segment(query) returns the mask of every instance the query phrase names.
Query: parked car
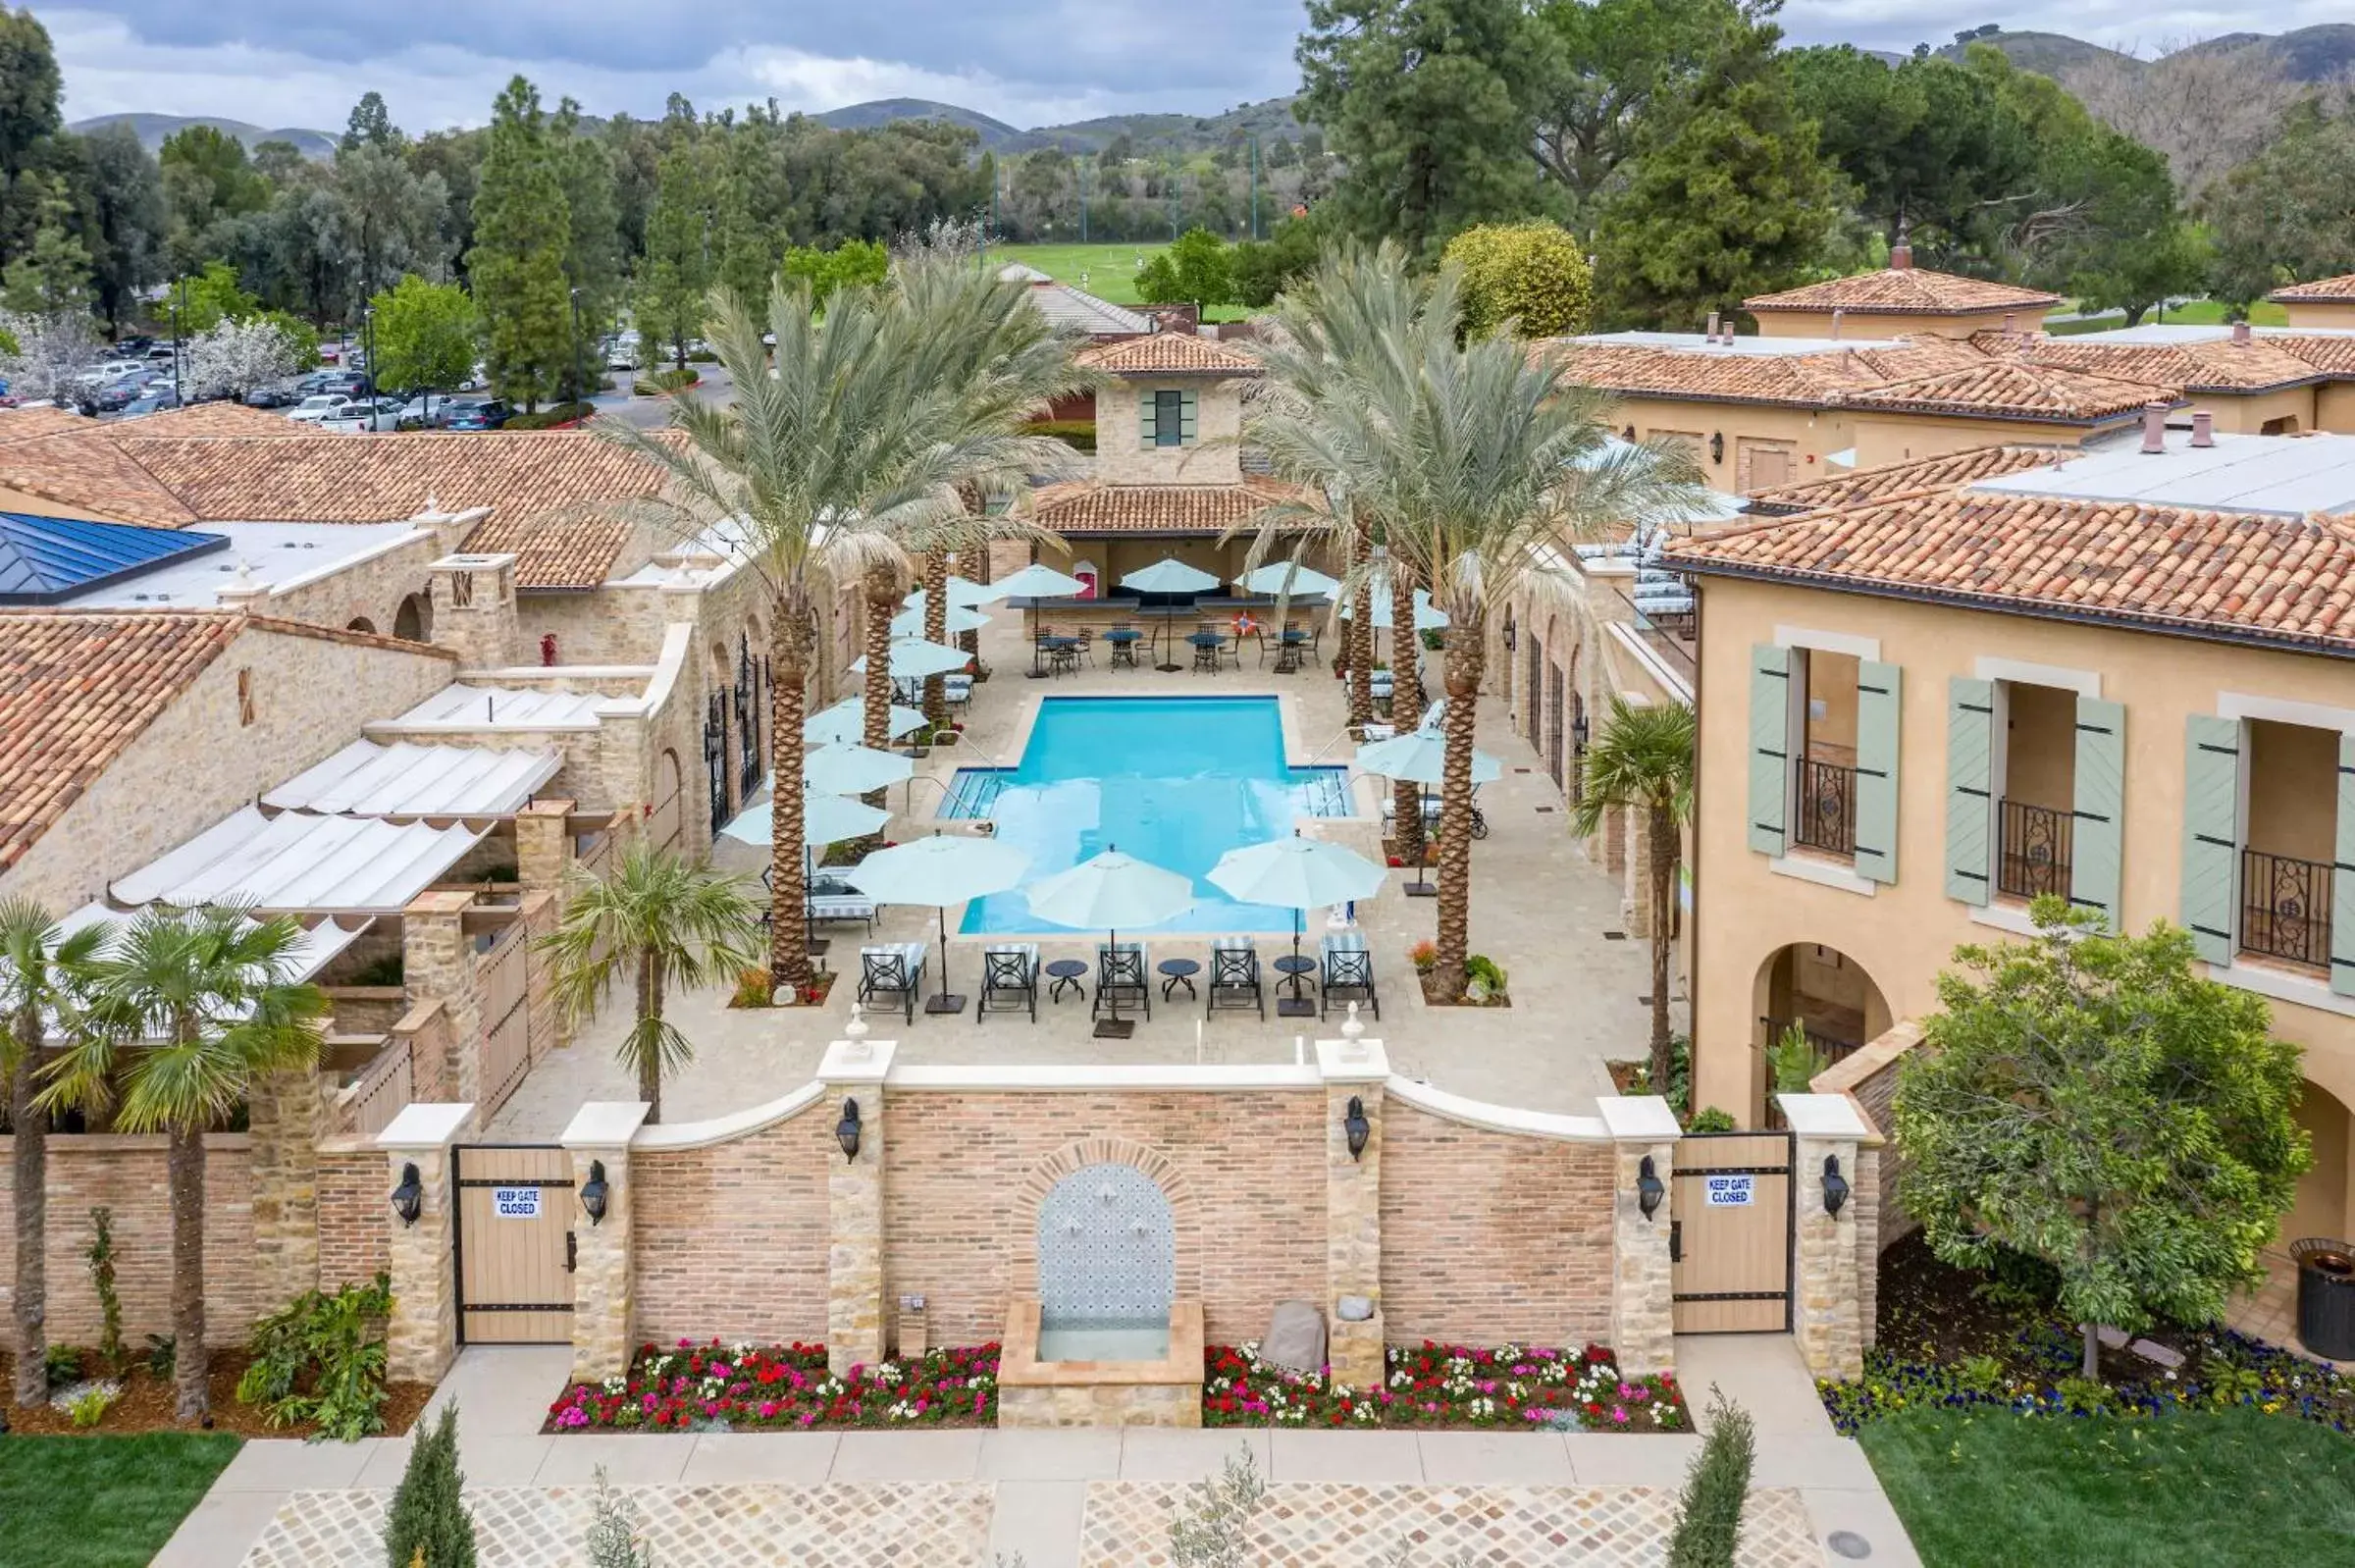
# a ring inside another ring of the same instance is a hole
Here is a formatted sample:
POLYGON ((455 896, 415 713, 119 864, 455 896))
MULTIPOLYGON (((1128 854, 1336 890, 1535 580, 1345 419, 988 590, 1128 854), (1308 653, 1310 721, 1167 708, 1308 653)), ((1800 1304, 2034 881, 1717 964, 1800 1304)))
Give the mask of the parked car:
POLYGON ((340 393, 319 393, 305 397, 286 416, 292 421, 316 425, 322 422, 333 412, 345 406, 351 399, 340 393))
POLYGON ((459 401, 448 392, 420 392, 399 405, 398 414, 401 425, 427 429, 439 428, 445 416, 459 401))
POLYGON ((168 386, 170 379, 152 371, 142 371, 136 374, 119 378, 93 391, 86 399, 89 411, 104 413, 121 411, 133 401, 147 394, 151 388, 161 385, 168 386))
POLYGON ((497 430, 504 426, 515 412, 508 404, 497 399, 468 401, 452 410, 445 425, 446 429, 459 432, 477 432, 497 430))
POLYGON ((322 429, 342 433, 391 432, 397 428, 400 416, 400 405, 392 399, 356 399, 330 411, 319 422, 322 429))
POLYGON ((120 417, 128 418, 183 406, 181 398, 167 384, 161 384, 124 404, 120 411, 120 417))
POLYGON ((626 330, 607 340, 603 347, 606 369, 621 371, 635 370, 638 365, 642 340, 640 334, 634 330, 626 330))
POLYGON ((259 408, 278 408, 295 406, 304 394, 289 386, 256 388, 247 393, 243 400, 247 406, 259 408))

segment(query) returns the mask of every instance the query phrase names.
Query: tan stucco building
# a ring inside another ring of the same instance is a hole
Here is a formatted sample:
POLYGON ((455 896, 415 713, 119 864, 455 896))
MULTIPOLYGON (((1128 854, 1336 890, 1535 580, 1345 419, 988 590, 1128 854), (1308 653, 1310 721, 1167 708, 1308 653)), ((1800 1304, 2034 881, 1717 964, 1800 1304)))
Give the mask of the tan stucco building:
POLYGON ((1746 299, 1743 308, 1754 318, 1761 336, 1772 338, 1892 339, 1900 337, 1964 339, 1984 329, 2033 325, 2062 300, 2054 293, 1912 266, 1910 245, 1901 237, 1892 247, 1890 264, 1882 269, 1746 299))
POLYGON ((2290 328, 2355 330, 2355 274, 2347 274, 2284 287, 2270 293, 2268 299, 2284 307, 2290 328))

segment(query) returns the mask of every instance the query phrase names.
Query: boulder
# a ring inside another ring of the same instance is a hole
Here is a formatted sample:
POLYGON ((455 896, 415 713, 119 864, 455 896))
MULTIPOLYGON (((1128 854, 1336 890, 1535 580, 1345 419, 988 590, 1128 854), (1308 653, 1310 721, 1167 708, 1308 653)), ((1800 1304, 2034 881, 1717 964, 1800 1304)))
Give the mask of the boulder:
POLYGON ((1326 1326, 1323 1312, 1315 1303, 1295 1299, 1279 1303, 1273 1313, 1271 1327, 1260 1346, 1261 1360, 1295 1372, 1316 1373, 1323 1369, 1327 1361, 1326 1326))

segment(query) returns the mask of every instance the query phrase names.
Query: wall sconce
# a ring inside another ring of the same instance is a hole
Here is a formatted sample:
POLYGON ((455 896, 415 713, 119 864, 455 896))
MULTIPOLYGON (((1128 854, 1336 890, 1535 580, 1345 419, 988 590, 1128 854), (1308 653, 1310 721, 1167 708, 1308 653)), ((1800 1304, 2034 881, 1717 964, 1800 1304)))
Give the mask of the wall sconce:
POLYGON ((1516 625, 1508 616, 1503 629, 1503 645, 1508 654, 1516 650, 1516 625))
POLYGON ((1342 1124, 1347 1147, 1353 1161, 1359 1160, 1369 1140, 1371 1127, 1360 1097, 1352 1096, 1347 1104, 1342 1124))
POLYGON ((419 1169, 414 1162, 403 1165, 400 1181, 390 1196, 394 1211, 405 1227, 414 1227, 421 1215, 424 1196, 419 1169))
POLYGON ((861 1115, 856 1099, 845 1099, 842 1117, 835 1129, 836 1138, 848 1161, 855 1161, 861 1145, 861 1115))
POLYGON ((1724 438, 1721 432, 1711 434, 1709 444, 1710 459, 1713 464, 1722 464, 1724 456, 1724 438))
POLYGON ((1653 1157, 1647 1155, 1641 1159, 1637 1188, 1640 1211, 1647 1222, 1651 1221, 1665 1195, 1665 1186, 1657 1176, 1653 1157))
POLYGON ((1826 1156, 1822 1181, 1824 1206, 1826 1214, 1835 1218, 1844 1206, 1851 1193, 1850 1184, 1840 1172, 1839 1158, 1835 1155, 1826 1156))
POLYGON ((588 1178, 580 1190, 579 1200, 593 1227, 600 1225, 607 1212, 610 1189, 602 1161, 592 1160, 588 1178))

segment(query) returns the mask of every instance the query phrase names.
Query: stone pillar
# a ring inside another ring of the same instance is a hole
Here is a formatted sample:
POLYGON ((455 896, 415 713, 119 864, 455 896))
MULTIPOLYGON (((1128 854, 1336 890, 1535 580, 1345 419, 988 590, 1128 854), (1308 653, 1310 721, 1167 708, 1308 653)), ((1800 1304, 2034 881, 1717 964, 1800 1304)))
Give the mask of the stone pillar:
POLYGON ((446 554, 429 566, 434 612, 433 643, 455 653, 464 668, 498 669, 514 663, 519 632, 515 596, 515 554, 446 554))
POLYGON ((829 1045, 815 1074, 825 1089, 815 1113, 827 1146, 829 1233, 827 1351, 830 1371, 842 1377, 854 1366, 875 1366, 886 1357, 888 1284, 884 1253, 885 1081, 897 1042, 842 1039, 829 1045), (861 1133, 857 1156, 846 1159, 834 1138, 848 1099, 859 1106, 861 1133))
POLYGON ((516 815, 514 824, 520 887, 527 893, 543 891, 556 894, 561 911, 565 871, 572 862, 572 839, 567 821, 577 803, 565 800, 541 800, 528 803, 516 815))
POLYGON ((1610 1341, 1623 1371, 1634 1376, 1673 1370, 1673 1276, 1670 1248, 1675 1142, 1680 1129, 1664 1096, 1598 1097, 1598 1110, 1613 1142, 1613 1281, 1610 1341), (1661 1187, 1660 1201, 1648 1219, 1643 1214, 1639 1186, 1647 1157, 1661 1187))
POLYGON ((462 1103, 414 1103, 402 1109, 375 1141, 387 1153, 388 1194, 403 1183, 405 1168, 414 1166, 424 1194, 420 1216, 413 1225, 404 1224, 388 1202, 384 1215, 390 1229, 390 1273, 393 1304, 388 1330, 388 1378, 397 1381, 438 1382, 456 1354, 458 1324, 454 1256, 455 1223, 450 1147, 473 1129, 474 1104, 462 1103))
POLYGON ((634 1199, 628 1148, 651 1108, 644 1102, 584 1102, 560 1137, 573 1165, 573 1220, 575 1247, 572 1382, 593 1381, 626 1373, 635 1338, 632 1242, 634 1199), (581 1201, 600 1166, 605 1185, 605 1211, 602 1221, 592 1222, 581 1201))
POLYGON ((1651 928, 1651 895, 1650 841, 1648 811, 1639 808, 1626 810, 1623 814, 1625 840, 1623 884, 1622 889, 1624 917, 1630 937, 1648 939, 1651 928))
MULTIPOLYGON (((251 1140, 251 1212, 254 1234, 254 1264, 264 1307, 272 1311, 306 1290, 320 1287, 317 1211, 317 1145, 323 1115, 321 1080, 315 1068, 276 1072, 255 1082, 247 1095, 251 1140)), ((331 1289, 346 1281, 331 1281, 331 1289)))
POLYGON ((1781 1094, 1775 1097, 1796 1139, 1794 1186, 1796 1277, 1793 1321, 1797 1344, 1811 1374, 1822 1379, 1855 1379, 1862 1375, 1864 1302, 1859 1264, 1859 1189, 1864 1177, 1858 1153, 1877 1135, 1847 1095, 1781 1094), (1849 1183, 1850 1197, 1836 1216, 1827 1211, 1825 1192, 1826 1161, 1836 1158, 1840 1176, 1849 1183))
POLYGON ((1380 1208, 1385 1086, 1389 1071, 1384 1046, 1377 1040, 1322 1039, 1315 1043, 1319 1068, 1324 1080, 1328 1236, 1328 1361, 1334 1381, 1360 1389, 1380 1387, 1386 1375, 1384 1322, 1381 1304, 1382 1228, 1380 1208), (1354 1157, 1348 1147, 1346 1124, 1352 1099, 1357 1100, 1370 1128, 1362 1151, 1354 1157), (1341 1301, 1354 1296, 1372 1302, 1372 1316, 1354 1320, 1342 1316, 1341 1301))
POLYGON ((475 955, 472 942, 463 929, 463 915, 474 900, 471 891, 427 891, 403 909, 403 984, 412 1010, 425 1002, 442 1001, 447 1025, 447 1056, 441 1066, 440 1080, 452 1100, 474 1103, 479 1099, 481 1012, 475 977, 475 955))

